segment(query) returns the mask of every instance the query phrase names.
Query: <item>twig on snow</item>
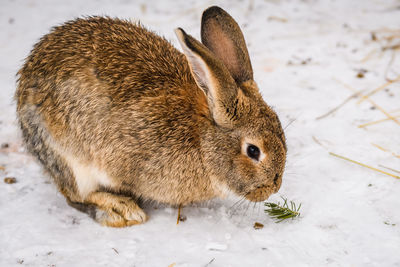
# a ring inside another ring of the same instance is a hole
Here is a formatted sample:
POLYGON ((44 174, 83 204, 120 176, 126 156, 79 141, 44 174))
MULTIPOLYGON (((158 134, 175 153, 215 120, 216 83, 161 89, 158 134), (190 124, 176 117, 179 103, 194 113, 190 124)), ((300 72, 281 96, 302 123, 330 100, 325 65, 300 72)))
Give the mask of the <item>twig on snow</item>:
POLYGON ((319 120, 326 117, 335 112, 342 107, 351 100, 351 99, 356 98, 361 94, 361 91, 358 91, 347 98, 340 104, 326 113, 316 118, 316 120, 319 120))
POLYGON ((357 161, 350 159, 340 155, 336 154, 332 152, 329 152, 330 155, 346 160, 356 164, 370 169, 387 175, 395 178, 400 179, 400 176, 395 175, 384 171, 373 167, 357 161))

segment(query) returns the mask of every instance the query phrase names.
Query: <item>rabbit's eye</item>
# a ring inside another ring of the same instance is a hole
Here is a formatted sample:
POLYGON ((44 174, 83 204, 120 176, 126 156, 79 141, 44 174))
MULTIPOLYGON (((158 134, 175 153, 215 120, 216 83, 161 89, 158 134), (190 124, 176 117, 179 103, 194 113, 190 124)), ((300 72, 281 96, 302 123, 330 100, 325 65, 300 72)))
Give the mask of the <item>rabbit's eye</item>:
POLYGON ((259 161, 260 153, 260 149, 256 146, 251 144, 249 145, 248 145, 247 149, 246 153, 247 152, 248 157, 249 157, 257 161, 259 161))

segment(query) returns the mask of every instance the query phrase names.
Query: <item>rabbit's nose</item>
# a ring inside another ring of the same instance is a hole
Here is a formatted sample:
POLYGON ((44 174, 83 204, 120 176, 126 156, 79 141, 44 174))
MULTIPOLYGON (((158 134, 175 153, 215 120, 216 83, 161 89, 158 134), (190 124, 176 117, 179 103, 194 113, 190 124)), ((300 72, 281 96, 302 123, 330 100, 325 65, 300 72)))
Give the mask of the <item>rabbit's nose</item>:
POLYGON ((274 178, 274 185, 276 186, 278 184, 279 174, 277 173, 274 178))
POLYGON ((276 173, 276 174, 273 181, 274 183, 274 193, 278 192, 279 188, 280 190, 281 182, 281 178, 280 180, 281 175, 278 173, 276 173))

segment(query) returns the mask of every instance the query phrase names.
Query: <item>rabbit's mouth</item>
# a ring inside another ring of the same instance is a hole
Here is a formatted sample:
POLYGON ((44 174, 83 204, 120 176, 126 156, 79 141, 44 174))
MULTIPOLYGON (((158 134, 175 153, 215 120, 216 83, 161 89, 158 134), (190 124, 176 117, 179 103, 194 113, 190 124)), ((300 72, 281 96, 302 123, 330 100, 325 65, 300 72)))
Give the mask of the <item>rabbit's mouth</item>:
POLYGON ((266 200, 271 194, 275 193, 275 191, 273 187, 266 185, 263 185, 259 186, 255 189, 249 192, 245 195, 245 198, 253 202, 258 202, 266 200))

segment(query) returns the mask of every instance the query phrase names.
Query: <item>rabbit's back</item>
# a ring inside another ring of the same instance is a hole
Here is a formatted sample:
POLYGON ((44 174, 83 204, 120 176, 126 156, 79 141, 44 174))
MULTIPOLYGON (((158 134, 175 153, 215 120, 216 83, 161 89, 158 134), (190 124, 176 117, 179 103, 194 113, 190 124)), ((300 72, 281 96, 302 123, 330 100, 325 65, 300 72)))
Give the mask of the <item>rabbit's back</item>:
POLYGON ((59 84, 73 78, 84 77, 90 72, 104 85, 108 86, 107 90, 110 96, 122 97, 121 102, 128 97, 139 97, 143 95, 155 95, 155 89, 166 88, 171 92, 175 88, 180 89, 185 82, 193 83, 188 66, 183 54, 176 50, 168 41, 139 25, 124 20, 99 17, 92 17, 85 19, 79 19, 68 22, 61 26, 55 27, 52 32, 44 36, 35 46, 26 63, 19 73, 22 88, 41 87, 51 82, 59 84))
MULTIPOLYGON (((204 102, 204 98, 191 76, 189 68, 184 56, 163 38, 138 25, 123 20, 99 17, 92 17, 87 19, 78 19, 54 28, 50 34, 44 36, 35 46, 20 72, 19 83, 16 94, 18 109, 25 105, 34 105, 54 137, 59 140, 68 142, 72 139, 87 143, 95 142, 97 146, 104 145, 105 140, 94 140, 94 136, 115 139, 118 132, 127 131, 134 135, 140 135, 145 127, 158 125, 158 133, 164 132, 166 119, 171 127, 172 121, 193 115, 199 103, 204 102)), ((78 149, 85 149, 81 145, 78 149)))

